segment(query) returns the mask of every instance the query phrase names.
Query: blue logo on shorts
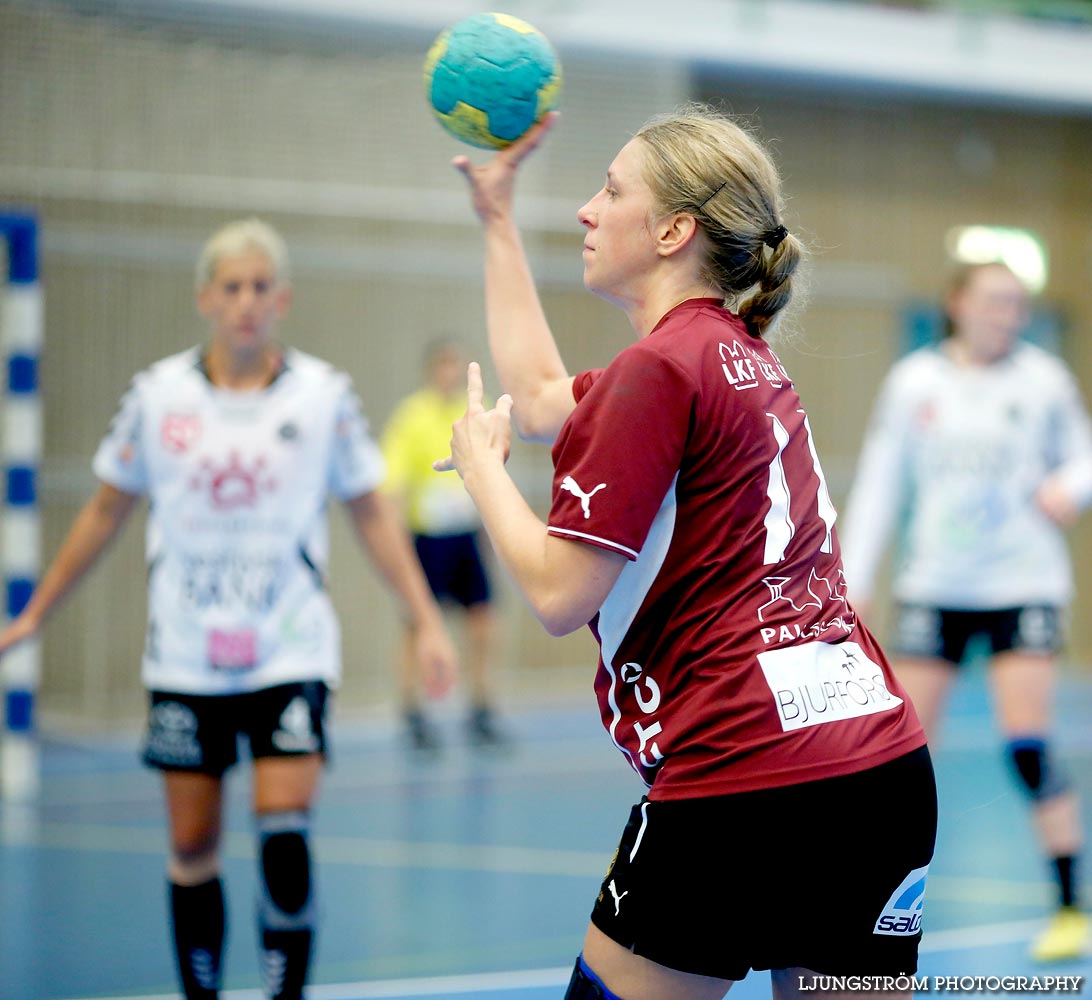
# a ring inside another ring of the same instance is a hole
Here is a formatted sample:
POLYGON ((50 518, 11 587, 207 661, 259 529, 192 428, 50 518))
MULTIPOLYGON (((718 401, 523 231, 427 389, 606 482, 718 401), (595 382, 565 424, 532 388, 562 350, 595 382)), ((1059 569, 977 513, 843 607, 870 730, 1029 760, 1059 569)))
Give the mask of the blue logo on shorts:
POLYGON ((874 927, 874 933, 893 936, 912 936, 920 931, 928 868, 927 865, 910 872, 890 896, 874 927))

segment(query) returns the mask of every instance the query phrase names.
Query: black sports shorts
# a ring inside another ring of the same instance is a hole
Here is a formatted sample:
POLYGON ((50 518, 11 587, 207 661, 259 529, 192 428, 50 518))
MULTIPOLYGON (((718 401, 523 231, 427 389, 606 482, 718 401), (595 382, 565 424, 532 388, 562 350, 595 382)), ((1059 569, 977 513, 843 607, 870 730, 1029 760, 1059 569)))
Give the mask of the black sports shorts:
POLYGON ((438 600, 449 598, 466 608, 489 601, 490 591, 475 532, 448 536, 416 535, 414 539, 417 552, 430 588, 438 600))
POLYGON ((829 975, 911 975, 916 973, 926 875, 935 844, 937 813, 936 787, 929 752, 924 746, 893 761, 860 773, 768 790, 675 801, 641 801, 633 809, 590 916, 594 925, 622 946, 654 962, 683 972, 729 980, 741 980, 749 971, 798 967, 829 975))
POLYGON ((252 758, 288 756, 327 752, 324 718, 328 695, 327 685, 320 681, 289 683, 257 691, 228 695, 195 695, 156 691, 150 692, 150 712, 142 752, 142 762, 157 769, 194 771, 220 776, 238 761, 238 737, 247 737, 252 758))
POLYGON ((963 660, 970 642, 977 638, 984 640, 991 655, 1011 651, 1050 655, 1057 653, 1063 645, 1065 627, 1064 614, 1061 608, 1049 605, 1031 605, 991 610, 949 609, 919 604, 901 603, 895 609, 893 636, 889 652, 903 656, 940 658, 958 665, 963 660))

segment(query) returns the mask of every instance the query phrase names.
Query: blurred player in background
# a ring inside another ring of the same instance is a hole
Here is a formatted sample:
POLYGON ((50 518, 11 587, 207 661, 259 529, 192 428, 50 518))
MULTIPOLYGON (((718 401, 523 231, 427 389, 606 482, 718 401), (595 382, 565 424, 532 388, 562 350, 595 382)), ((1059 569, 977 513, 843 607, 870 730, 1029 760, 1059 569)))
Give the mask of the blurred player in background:
POLYGON ((1039 842, 1050 860, 1058 892, 1058 911, 1032 946, 1032 956, 1044 961, 1078 956, 1089 951, 1090 921, 1079 908, 1077 866, 1082 840, 1078 798, 1050 742, 1056 658, 1063 643, 1064 612, 1073 592, 1064 530, 1092 500, 1092 429, 1073 377, 1057 358, 1017 338, 1029 319, 1029 292, 1004 263, 967 266, 958 273, 945 301, 947 335, 941 343, 915 351, 894 366, 880 391, 849 500, 842 538, 849 593, 859 611, 871 601, 876 571, 897 519, 904 519, 903 542, 892 586, 897 606, 891 640, 895 669, 931 736, 936 732, 944 700, 970 640, 980 638, 988 642, 994 705, 1016 779, 1030 798, 1039 842))
POLYGON ((316 909, 309 844, 309 814, 326 754, 329 695, 340 677, 339 629, 326 588, 328 496, 343 501, 356 532, 413 623, 418 661, 437 694, 453 679, 454 652, 397 512, 378 490, 384 467, 348 377, 319 359, 280 345, 274 336, 290 302, 287 253, 275 230, 254 219, 232 223, 211 236, 197 264, 197 308, 211 328, 208 343, 160 361, 136 375, 93 461, 99 486, 81 512, 24 612, 0 635, 0 653, 35 633, 121 530, 143 494, 148 496, 148 625, 142 672, 151 703, 142 759, 162 772, 170 828, 169 899, 181 984, 187 1000, 209 1000, 219 994, 226 911, 220 875, 223 775, 236 762, 238 737, 246 736, 253 761, 253 807, 258 846, 260 897, 257 909, 263 983, 270 998, 301 998, 312 948, 316 909))
POLYGON ((809 973, 901 976, 916 971, 922 904, 936 830, 935 787, 923 730, 880 649, 846 602, 832 508, 799 395, 766 339, 788 303, 803 247, 783 224, 780 178, 764 150, 745 130, 710 109, 694 107, 649 122, 615 156, 602 189, 576 213, 584 227, 584 286, 625 310, 636 339, 604 369, 568 375, 545 317, 514 220, 513 189, 518 166, 549 126, 547 122, 479 168, 459 157, 485 237, 486 310, 492 354, 507 395, 485 412, 478 365, 468 369, 468 413, 454 427, 451 458, 479 509, 499 558, 547 630, 558 636, 590 623, 602 649, 595 684, 605 728, 649 790, 632 811, 600 891, 566 997, 570 1000, 714 1000, 752 969, 771 969, 774 995, 781 1000, 810 993, 809 973), (527 504, 505 469, 512 418, 524 436, 554 443, 552 507, 545 525, 527 504), (841 864, 847 844, 874 845, 865 864, 841 864), (803 886, 822 894, 822 919, 803 903, 803 886))
MULTIPOLYGON (((492 671, 497 631, 489 580, 480 549, 480 520, 474 506, 457 478, 437 475, 431 466, 436 456, 447 451, 452 425, 465 411, 465 357, 456 342, 443 338, 427 345, 424 360, 425 385, 398 404, 380 439, 389 474, 385 486, 404 509, 424 572, 436 599, 454 604, 464 612, 466 639, 463 663, 470 689, 471 708, 467 723, 468 739, 478 746, 498 746, 507 741, 496 725, 492 671)), ((407 636, 402 662, 401 696, 408 735, 414 748, 430 752, 439 748, 439 733, 423 711, 421 697, 422 684, 417 660, 412 654, 411 636, 407 636)))

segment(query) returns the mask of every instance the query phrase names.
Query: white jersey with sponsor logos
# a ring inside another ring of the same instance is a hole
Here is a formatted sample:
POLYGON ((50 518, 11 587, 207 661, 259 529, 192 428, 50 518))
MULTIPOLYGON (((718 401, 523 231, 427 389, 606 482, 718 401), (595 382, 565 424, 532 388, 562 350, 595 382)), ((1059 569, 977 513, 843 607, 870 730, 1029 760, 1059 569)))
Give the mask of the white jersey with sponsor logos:
POLYGON ((1092 503, 1092 428, 1073 377, 1059 360, 1036 346, 1020 343, 1006 358, 990 365, 970 367, 953 362, 942 346, 916 350, 894 366, 883 386, 870 423, 841 533, 845 573, 851 598, 868 598, 887 542, 899 522, 903 525, 892 590, 899 600, 957 609, 992 609, 1042 603, 1062 605, 1072 597, 1071 571, 1063 532, 1036 506, 1035 493, 1048 477, 1057 476, 1080 506, 1092 503))
POLYGON ((339 625, 324 584, 328 553, 326 508, 329 495, 344 500, 375 490, 384 476, 383 464, 348 376, 316 358, 289 349, 277 378, 263 390, 238 392, 213 386, 205 372, 202 352, 196 348, 160 361, 136 376, 93 460, 95 474, 123 492, 148 495, 148 628, 143 659, 143 680, 149 688, 183 693, 218 694, 256 690, 296 680, 319 679, 336 685, 340 674, 339 625))

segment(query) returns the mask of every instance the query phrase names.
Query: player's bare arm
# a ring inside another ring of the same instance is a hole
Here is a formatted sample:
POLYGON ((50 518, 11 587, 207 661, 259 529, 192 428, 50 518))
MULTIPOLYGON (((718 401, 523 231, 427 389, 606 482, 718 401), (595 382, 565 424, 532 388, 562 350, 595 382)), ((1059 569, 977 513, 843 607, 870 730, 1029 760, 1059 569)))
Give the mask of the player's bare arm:
POLYGON ((0 655, 15 645, 34 636, 48 616, 83 578, 123 527, 139 499, 137 495, 127 493, 102 482, 77 515, 64 542, 22 613, 0 632, 0 655))
POLYGON ((512 145, 504 149, 482 166, 474 166, 466 155, 454 158, 453 164, 467 179, 475 211, 483 225, 485 244, 485 293, 487 324, 491 351, 503 388, 513 397, 512 419, 521 438, 552 443, 575 403, 572 393, 572 377, 567 373, 546 319, 513 215, 513 191, 517 170, 525 158, 537 147, 558 117, 554 112, 512 145))
POLYGON ((453 683, 457 670, 457 656, 443 621, 442 614, 430 591, 401 519, 392 501, 379 491, 372 491, 345 501, 354 528, 376 566, 403 603, 414 631, 415 648, 430 694, 438 696, 446 692, 453 683))
POLYGON ((494 409, 485 411, 481 402, 483 393, 480 366, 472 362, 468 368, 468 407, 466 415, 453 427, 452 457, 437 464, 438 470, 456 468, 477 506, 495 550, 537 618, 550 634, 557 636, 575 631, 593 618, 613 586, 627 560, 622 554, 551 536, 547 528, 527 504, 505 468, 511 439, 510 419, 512 404, 510 396, 501 396, 494 409))

